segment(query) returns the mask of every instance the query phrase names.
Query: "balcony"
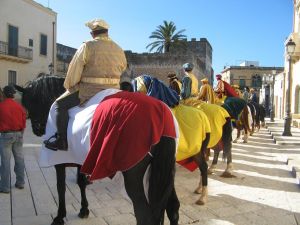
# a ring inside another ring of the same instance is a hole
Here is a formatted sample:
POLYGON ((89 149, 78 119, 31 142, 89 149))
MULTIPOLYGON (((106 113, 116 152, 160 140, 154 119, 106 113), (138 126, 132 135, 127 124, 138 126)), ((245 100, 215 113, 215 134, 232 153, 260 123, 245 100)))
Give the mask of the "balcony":
POLYGON ((23 46, 18 46, 15 48, 10 48, 7 42, 0 41, 0 60, 3 59, 9 61, 17 62, 22 63, 27 63, 31 61, 32 61, 33 56, 33 52, 31 48, 21 47, 23 46))

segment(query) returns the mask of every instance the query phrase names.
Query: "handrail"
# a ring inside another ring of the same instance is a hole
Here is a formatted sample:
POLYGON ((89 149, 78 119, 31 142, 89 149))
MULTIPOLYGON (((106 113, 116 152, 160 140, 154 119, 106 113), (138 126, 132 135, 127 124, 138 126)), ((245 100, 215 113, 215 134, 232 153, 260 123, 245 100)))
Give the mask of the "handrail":
POLYGON ((33 56, 33 52, 31 48, 29 48, 21 46, 17 46, 14 48, 9 48, 9 46, 7 42, 0 41, 0 54, 2 54, 10 56, 14 56, 20 58, 31 60, 32 60, 33 56))

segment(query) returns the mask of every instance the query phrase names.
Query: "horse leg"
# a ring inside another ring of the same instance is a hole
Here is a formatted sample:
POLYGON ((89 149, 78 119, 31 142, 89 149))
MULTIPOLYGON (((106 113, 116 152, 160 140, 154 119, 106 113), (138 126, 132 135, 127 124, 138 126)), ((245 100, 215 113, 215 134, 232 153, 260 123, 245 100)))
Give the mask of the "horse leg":
POLYGON ((249 136, 247 127, 245 125, 244 130, 245 133, 243 139, 243 143, 248 143, 248 136, 249 136))
POLYGON ((60 165, 55 165, 57 180, 57 187, 59 203, 58 208, 57 216, 54 218, 52 223, 50 224, 53 225, 63 225, 64 223, 64 222, 63 218, 66 217, 66 212, 65 195, 66 189, 65 178, 66 180, 65 165, 63 164, 58 164, 60 165))
POLYGON ((210 135, 211 134, 206 134, 206 139, 203 141, 200 153, 199 153, 195 156, 194 157, 195 162, 198 164, 200 170, 201 176, 201 180, 198 187, 195 191, 195 193, 201 193, 201 194, 200 198, 196 201, 196 204, 200 205, 204 205, 207 201, 208 193, 207 185, 208 181, 208 166, 207 164, 205 155, 208 143, 209 143, 210 135))
POLYGON ((179 217, 179 211, 180 203, 177 196, 175 189, 175 187, 174 186, 171 194, 168 200, 167 206, 166 209, 167 215, 170 221, 170 225, 178 225, 179 217))
POLYGON ((227 160, 227 166, 223 174, 221 175, 224 177, 232 177, 232 172, 233 168, 232 163, 232 129, 231 124, 226 122, 226 123, 223 127, 223 131, 222 140, 224 148, 223 150, 224 156, 227 160))
POLYGON ((88 203, 86 196, 86 187, 88 183, 88 181, 85 174, 80 173, 81 166, 78 166, 77 169, 77 183, 80 189, 81 195, 81 207, 80 211, 78 215, 78 217, 83 218, 88 218, 89 214, 88 203))
POLYGON ((151 159, 151 158, 148 154, 144 159, 135 166, 127 171, 123 172, 124 179, 126 192, 132 201, 135 215, 137 221, 137 225, 155 225, 154 220, 150 206, 146 198, 144 190, 143 182, 143 178, 147 168, 150 163, 151 159))
POLYGON ((235 140, 233 140, 233 143, 237 143, 239 138, 240 138, 241 133, 241 129, 237 124, 236 130, 237 128, 237 136, 235 140))
POLYGON ((212 174, 215 173, 217 166, 217 165, 219 154, 220 151, 218 150, 214 150, 214 155, 212 163, 209 168, 208 170, 208 174, 212 174))

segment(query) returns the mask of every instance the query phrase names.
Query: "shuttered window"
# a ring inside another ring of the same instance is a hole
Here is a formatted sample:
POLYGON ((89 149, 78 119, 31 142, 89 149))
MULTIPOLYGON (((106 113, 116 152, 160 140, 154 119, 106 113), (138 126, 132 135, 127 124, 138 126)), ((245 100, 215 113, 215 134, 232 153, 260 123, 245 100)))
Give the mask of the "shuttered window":
POLYGON ((15 71, 9 70, 8 73, 8 85, 12 85, 16 84, 17 78, 17 72, 15 71))
POLYGON ((41 55, 45 55, 46 57, 47 53, 47 36, 43 34, 41 34, 40 39, 40 53, 41 55))

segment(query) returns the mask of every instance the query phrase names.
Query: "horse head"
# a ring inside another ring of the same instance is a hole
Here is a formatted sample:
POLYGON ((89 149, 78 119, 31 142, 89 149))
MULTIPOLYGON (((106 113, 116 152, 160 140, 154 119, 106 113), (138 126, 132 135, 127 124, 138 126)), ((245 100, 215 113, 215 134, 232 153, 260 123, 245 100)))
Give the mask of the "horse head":
POLYGON ((55 76, 43 75, 34 80, 27 83, 24 88, 17 85, 15 85, 16 90, 22 93, 22 104, 26 109, 28 113, 28 116, 31 121, 32 129, 34 134, 38 136, 42 136, 45 132, 46 125, 49 111, 51 106, 57 97, 59 97, 65 90, 63 84, 64 78, 59 77, 55 76))

